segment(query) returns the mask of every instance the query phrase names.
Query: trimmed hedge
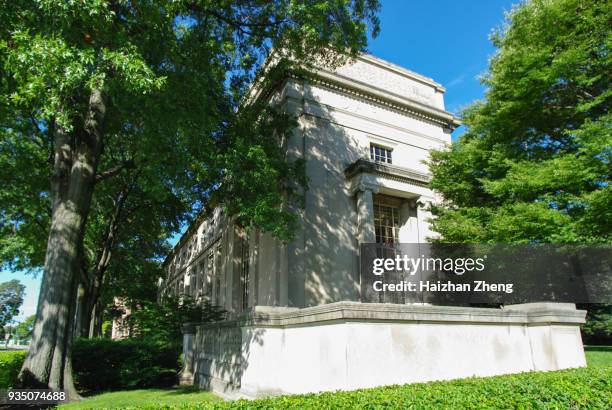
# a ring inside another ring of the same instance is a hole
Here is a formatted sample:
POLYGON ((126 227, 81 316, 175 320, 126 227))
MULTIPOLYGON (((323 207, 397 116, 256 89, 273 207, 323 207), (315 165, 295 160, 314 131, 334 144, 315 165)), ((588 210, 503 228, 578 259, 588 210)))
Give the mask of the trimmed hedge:
POLYGON ((0 389, 6 389, 15 385, 20 370, 24 361, 27 351, 21 350, 15 351, 0 351, 0 389))
POLYGON ((137 339, 112 340, 108 339, 80 339, 75 342, 73 350, 73 367, 75 374, 75 385, 81 391, 96 391, 150 387, 168 387, 174 385, 178 382, 177 376, 180 369, 179 354, 180 352, 178 346, 163 344, 137 339))
MULTIPOLYGON (((595 367, 551 372, 534 372, 484 378, 472 378, 450 381, 418 384, 390 386, 346 392, 335 392, 316 394, 285 396, 251 401, 242 400, 222 403, 178 406, 184 409, 299 409, 346 409, 350 408, 385 409, 467 409, 521 408, 526 409, 556 409, 583 408, 608 409, 612 408, 612 367, 595 367)), ((153 406, 147 408, 161 408, 164 406, 153 406)))
MULTIPOLYGON (((75 342, 73 349, 73 364, 75 383, 78 389, 83 392, 141 388, 146 387, 167 387, 175 385, 178 381, 177 377, 180 367, 178 347, 141 340, 128 339, 116 341, 105 339, 80 339, 75 342)), ((27 351, 0 351, 0 389, 15 386, 18 374, 25 358, 27 351)))

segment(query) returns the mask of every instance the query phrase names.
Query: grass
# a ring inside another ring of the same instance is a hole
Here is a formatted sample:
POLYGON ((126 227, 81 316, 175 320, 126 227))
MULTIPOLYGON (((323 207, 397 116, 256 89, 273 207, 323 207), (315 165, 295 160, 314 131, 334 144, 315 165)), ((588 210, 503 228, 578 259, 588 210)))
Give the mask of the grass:
POLYGON ((146 389, 142 390, 136 390, 112 392, 100 394, 86 399, 84 401, 71 403, 60 407, 62 409, 91 409, 114 408, 127 408, 125 407, 139 408, 150 406, 163 405, 167 406, 188 405, 194 403, 204 404, 218 402, 222 399, 210 392, 190 389, 146 389))
POLYGON ((587 361, 589 367, 596 366, 612 366, 612 346, 585 346, 585 353, 587 361))
POLYGON ((260 408, 264 409, 285 408, 347 408, 351 407, 372 408, 495 408, 500 406, 508 408, 605 408, 612 405, 612 396, 610 384, 612 377, 612 346, 593 346, 585 348, 588 365, 588 369, 574 369, 555 372, 535 372, 484 378, 475 378, 399 386, 391 386, 347 392, 336 392, 295 396, 289 396, 251 401, 224 402, 212 393, 193 390, 175 389, 171 390, 153 389, 104 393, 87 399, 81 402, 64 405, 61 409, 71 410, 97 408, 149 408, 153 409, 168 408, 202 409, 219 408, 260 408))

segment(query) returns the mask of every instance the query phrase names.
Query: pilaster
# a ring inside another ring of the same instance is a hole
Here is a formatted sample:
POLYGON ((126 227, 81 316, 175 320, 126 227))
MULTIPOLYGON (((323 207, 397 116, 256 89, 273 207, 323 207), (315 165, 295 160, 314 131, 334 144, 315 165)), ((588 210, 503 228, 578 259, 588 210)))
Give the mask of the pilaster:
POLYGON ((357 210, 358 238, 359 244, 366 243, 372 243, 376 242, 376 239, 374 225, 374 218, 373 195, 378 192, 378 188, 373 185, 363 183, 356 186, 357 210))

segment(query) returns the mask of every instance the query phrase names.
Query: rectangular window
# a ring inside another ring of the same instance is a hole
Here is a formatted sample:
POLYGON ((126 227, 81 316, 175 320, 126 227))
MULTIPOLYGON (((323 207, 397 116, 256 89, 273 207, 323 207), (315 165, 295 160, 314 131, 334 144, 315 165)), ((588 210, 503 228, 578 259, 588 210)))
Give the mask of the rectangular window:
POLYGON ((208 300, 213 303, 212 299, 213 293, 213 289, 214 263, 213 265, 214 260, 214 256, 213 252, 210 252, 207 257, 206 274, 206 279, 205 294, 208 300))
POLYGON ((199 300, 204 296, 204 292, 205 284, 204 286, 205 274, 205 265, 203 261, 202 261, 197 265, 196 286, 196 299, 199 300))
POLYGON ((245 236, 241 241, 241 258, 240 275, 240 279, 242 290, 241 294, 242 302, 242 309, 245 310, 248 308, 249 298, 249 283, 250 279, 249 270, 249 247, 248 236, 245 236))
POLYGON ((192 290, 191 283, 191 276, 192 275, 188 274, 183 286, 183 295, 187 297, 190 297, 191 295, 191 288, 192 290))
POLYGON ((221 298, 221 277, 222 273, 221 256, 221 245, 217 245, 215 255, 215 261, 216 283, 216 302, 219 307, 222 303, 221 298))
POLYGON ((376 243, 391 244, 399 243, 399 207, 394 206, 381 199, 375 198, 374 205, 374 222, 376 238, 376 243))
POLYGON ((370 158, 372 161, 391 164, 392 162, 392 150, 390 149, 373 144, 370 144, 370 158))

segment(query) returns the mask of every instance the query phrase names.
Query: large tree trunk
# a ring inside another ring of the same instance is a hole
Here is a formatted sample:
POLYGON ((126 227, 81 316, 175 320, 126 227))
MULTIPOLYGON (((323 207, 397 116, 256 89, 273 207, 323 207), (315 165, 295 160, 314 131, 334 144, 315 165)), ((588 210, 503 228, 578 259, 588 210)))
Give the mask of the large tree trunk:
POLYGON ((89 98, 89 111, 82 126, 75 126, 75 130, 69 135, 59 127, 55 134, 55 148, 54 171, 51 190, 53 205, 51 223, 45 259, 44 272, 40 293, 35 324, 30 348, 20 374, 20 379, 23 387, 46 388, 54 390, 65 390, 69 399, 79 399, 72 378, 71 352, 75 317, 76 295, 79 281, 80 251, 86 222, 92 198, 98 161, 102 151, 102 124, 106 108, 102 92, 94 89, 89 98))

